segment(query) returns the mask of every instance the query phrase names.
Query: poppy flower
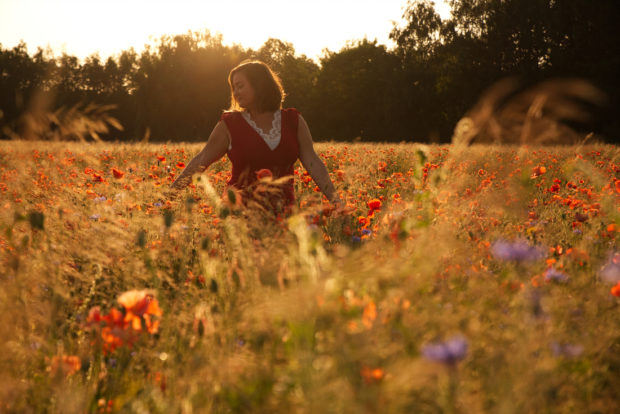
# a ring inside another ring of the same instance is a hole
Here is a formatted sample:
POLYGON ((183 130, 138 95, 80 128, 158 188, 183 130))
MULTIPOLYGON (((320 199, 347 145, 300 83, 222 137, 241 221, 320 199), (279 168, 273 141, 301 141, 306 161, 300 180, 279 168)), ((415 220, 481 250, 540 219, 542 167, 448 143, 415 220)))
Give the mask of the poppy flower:
POLYGON ((131 324, 132 328, 137 331, 141 330, 141 324, 143 318, 145 322, 148 330, 151 334, 157 332, 159 321, 152 321, 150 316, 161 316, 162 312, 152 292, 148 290, 132 290, 124 293, 117 299, 118 303, 122 305, 126 311, 124 321, 131 324))
POLYGON ((257 171, 256 172, 257 179, 260 180, 266 178, 271 178, 273 177, 273 173, 268 169, 264 168, 257 171))
POLYGON ((47 370, 53 376, 54 376, 60 373, 66 376, 70 376, 78 372, 81 368, 81 361, 79 357, 74 355, 61 355, 59 356, 55 356, 51 358, 50 364, 47 370))
POLYGON ((361 369, 360 373, 366 384, 371 384, 369 383, 377 382, 383 379, 385 375, 383 369, 379 368, 370 368, 365 366, 361 369))
POLYGON ((535 178, 540 176, 545 173, 547 171, 545 166, 537 166, 532 170, 532 174, 531 178, 535 178))
POLYGON ((181 169, 185 168, 185 163, 180 161, 179 162, 178 161, 176 165, 177 167, 177 168, 181 169))
POLYGON ((120 179, 124 176, 124 172, 116 168, 112 168, 112 171, 114 178, 119 179, 120 179))
POLYGON ((381 201, 378 199, 371 199, 367 204, 368 207, 371 211, 380 210, 382 205, 381 201))
MULTIPOLYGON (((124 344, 123 338, 118 334, 117 329, 114 329, 108 326, 107 326, 102 329, 101 333, 101 337, 103 341, 103 350, 105 354, 110 353, 124 344)), ((128 344, 132 344, 129 341, 128 344)))
POLYGON ((362 322, 366 328, 370 328, 372 325, 377 316, 377 312, 375 302, 371 301, 363 308, 362 322))

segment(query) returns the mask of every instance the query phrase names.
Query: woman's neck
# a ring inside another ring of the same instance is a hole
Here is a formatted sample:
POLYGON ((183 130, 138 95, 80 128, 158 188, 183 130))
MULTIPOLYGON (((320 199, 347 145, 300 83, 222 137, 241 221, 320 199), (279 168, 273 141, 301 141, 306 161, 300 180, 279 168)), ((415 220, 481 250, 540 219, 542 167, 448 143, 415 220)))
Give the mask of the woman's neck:
POLYGON ((245 111, 248 112, 251 118, 252 119, 256 121, 256 120, 273 116, 274 112, 270 111, 259 111, 255 109, 246 108, 245 111))

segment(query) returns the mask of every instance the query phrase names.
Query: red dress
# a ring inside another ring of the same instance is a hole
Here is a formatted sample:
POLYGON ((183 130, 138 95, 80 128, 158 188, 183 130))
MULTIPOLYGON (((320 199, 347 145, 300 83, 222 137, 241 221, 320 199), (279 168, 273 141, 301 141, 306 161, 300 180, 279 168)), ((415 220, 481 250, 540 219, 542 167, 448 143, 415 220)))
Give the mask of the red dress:
POLYGON ((286 176, 292 177, 280 187, 280 194, 269 198, 271 206, 277 210, 281 207, 289 208, 293 205, 295 200, 293 175, 295 163, 299 157, 299 147, 297 137, 299 111, 293 108, 281 110, 281 138, 278 146, 272 150, 263 139, 243 117, 240 112, 226 112, 222 114, 221 119, 226 125, 230 134, 232 147, 227 154, 232 164, 232 175, 227 184, 244 191, 246 197, 252 198, 254 184, 258 179, 256 173, 263 168, 271 171, 274 180, 286 176))

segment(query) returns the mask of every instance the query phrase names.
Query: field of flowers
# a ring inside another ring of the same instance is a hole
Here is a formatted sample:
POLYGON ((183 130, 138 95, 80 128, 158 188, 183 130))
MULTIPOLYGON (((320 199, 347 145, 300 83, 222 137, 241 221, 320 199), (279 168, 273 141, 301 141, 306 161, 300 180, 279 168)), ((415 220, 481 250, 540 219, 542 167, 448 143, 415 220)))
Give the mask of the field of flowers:
POLYGON ((110 412, 455 413, 611 413, 620 411, 620 248, 620 150, 610 145, 540 147, 322 143, 315 145, 347 207, 335 210, 327 203, 301 165, 294 171, 298 207, 291 217, 273 217, 267 212, 243 209, 238 194, 224 190, 230 167, 227 159, 217 163, 179 194, 169 195, 167 187, 199 149, 200 145, 31 142, 0 142, 0 314, 0 412, 106 413, 110 412))

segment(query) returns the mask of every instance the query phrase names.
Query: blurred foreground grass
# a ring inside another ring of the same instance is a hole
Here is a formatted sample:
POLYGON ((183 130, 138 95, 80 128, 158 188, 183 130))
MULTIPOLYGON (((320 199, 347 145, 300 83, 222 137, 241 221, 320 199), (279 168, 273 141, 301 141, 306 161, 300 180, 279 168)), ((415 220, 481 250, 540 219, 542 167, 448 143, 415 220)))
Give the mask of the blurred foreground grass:
POLYGON ((222 160, 171 201, 164 196, 170 181, 201 147, 197 145, 13 142, 0 143, 0 308, 5 322, 0 325, 0 412, 313 412, 618 413, 620 381, 620 257, 617 245, 620 223, 619 150, 613 146, 534 147, 316 144, 348 209, 333 212, 300 166, 295 177, 299 209, 285 220, 241 209, 224 189, 230 165, 222 160))

